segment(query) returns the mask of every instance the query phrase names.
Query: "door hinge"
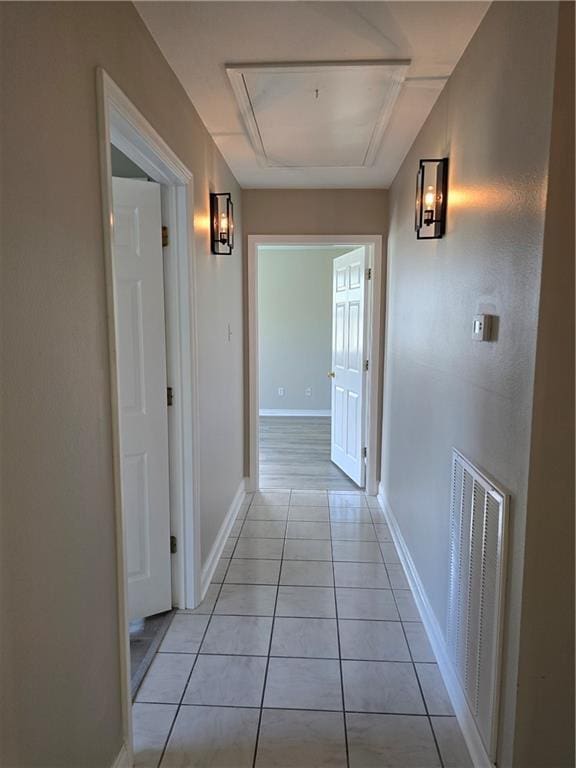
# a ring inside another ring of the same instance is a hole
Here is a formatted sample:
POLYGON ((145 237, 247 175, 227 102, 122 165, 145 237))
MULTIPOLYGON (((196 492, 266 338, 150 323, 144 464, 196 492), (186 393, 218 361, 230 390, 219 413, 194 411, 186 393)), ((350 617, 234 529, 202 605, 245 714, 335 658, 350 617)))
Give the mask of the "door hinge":
POLYGON ((169 244, 169 234, 168 227, 166 226, 162 226, 161 230, 162 242, 162 247, 167 247, 169 244))
POLYGON ((167 406, 169 407, 173 405, 173 401, 174 397, 173 392, 173 388, 171 387, 167 387, 167 406))
POLYGON ((177 540, 176 536, 172 535, 170 537, 170 553, 173 554, 177 552, 177 540))
POLYGON ((365 459, 367 456, 367 447, 363 447, 362 451, 362 455, 365 459))
POLYGON ((365 360, 364 366, 364 370, 367 371, 369 370, 369 360, 365 360))
POLYGON ((366 280, 371 280, 372 276, 372 268, 366 268, 365 272, 366 280))

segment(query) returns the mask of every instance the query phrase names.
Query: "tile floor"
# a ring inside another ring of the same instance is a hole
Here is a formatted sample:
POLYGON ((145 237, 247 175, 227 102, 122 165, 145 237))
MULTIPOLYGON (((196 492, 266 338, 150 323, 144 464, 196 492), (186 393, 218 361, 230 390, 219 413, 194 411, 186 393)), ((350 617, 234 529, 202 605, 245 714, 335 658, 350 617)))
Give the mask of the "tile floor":
POLYGON ((145 768, 289 768, 433 768, 467 768, 472 765, 384 518, 376 500, 361 493, 291 490, 260 491, 245 501, 202 605, 194 611, 177 613, 137 694, 133 710, 136 767, 145 768))

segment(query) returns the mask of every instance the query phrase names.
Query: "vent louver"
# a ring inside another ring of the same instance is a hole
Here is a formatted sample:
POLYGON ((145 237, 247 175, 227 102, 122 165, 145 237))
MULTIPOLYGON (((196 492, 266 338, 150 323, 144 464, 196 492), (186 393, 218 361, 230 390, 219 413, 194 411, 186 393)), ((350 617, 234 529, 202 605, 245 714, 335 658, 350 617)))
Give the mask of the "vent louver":
POLYGON ((509 499, 506 493, 496 486, 454 449, 452 467, 452 491, 450 537, 450 584, 447 632, 447 646, 455 672, 458 676, 485 747, 492 761, 496 757, 503 606, 505 579, 505 559, 507 523, 509 499))

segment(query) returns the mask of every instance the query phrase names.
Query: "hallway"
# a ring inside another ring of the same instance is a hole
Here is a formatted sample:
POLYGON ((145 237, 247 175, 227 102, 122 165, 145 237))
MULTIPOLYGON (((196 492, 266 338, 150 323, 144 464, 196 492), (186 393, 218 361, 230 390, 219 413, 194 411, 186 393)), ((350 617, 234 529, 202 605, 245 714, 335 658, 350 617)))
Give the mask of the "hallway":
POLYGON ((360 493, 292 490, 260 491, 244 502, 202 606, 192 612, 178 612, 138 693, 134 707, 135 766, 146 767, 243 768, 253 766, 332 767, 465 768, 471 764, 403 570, 377 500, 360 493))

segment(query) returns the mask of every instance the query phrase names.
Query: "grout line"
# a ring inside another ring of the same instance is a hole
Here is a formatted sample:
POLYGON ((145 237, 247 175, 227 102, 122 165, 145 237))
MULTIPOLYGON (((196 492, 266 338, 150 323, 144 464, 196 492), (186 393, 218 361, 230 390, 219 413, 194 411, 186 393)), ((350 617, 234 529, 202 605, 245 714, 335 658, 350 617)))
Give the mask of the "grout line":
POLYGON ((332 537, 331 539, 332 568, 334 584, 333 589, 335 608, 335 613, 337 636, 340 678, 343 716, 346 757, 346 765, 349 768, 350 764, 350 760, 348 736, 348 729, 345 705, 344 686, 341 644, 339 618, 337 597, 336 578, 334 560, 334 555, 332 545, 332 537))
MULTIPOLYGON (((370 710, 353 710, 331 709, 315 709, 308 707, 268 706, 263 708, 264 710, 283 711, 323 712, 336 714, 342 712, 349 714, 370 715, 380 715, 404 717, 417 717, 429 719, 425 713, 403 712, 380 710, 376 711, 370 710)), ((215 704, 183 703, 180 708, 193 707, 215 708, 220 709, 240 709, 255 710, 260 709, 260 706, 215 704)), ((139 704, 155 706, 177 706, 173 703, 161 702, 138 702, 139 704)), ((456 720, 455 715, 432 715, 435 717, 456 720)))
MULTIPOLYGON (((268 674, 270 663, 270 657, 273 638, 280 583, 280 576, 282 568, 283 559, 286 537, 284 536, 280 561, 278 580, 276 587, 276 592, 268 647, 268 651, 265 670, 262 692, 258 722, 254 747, 253 764, 253 768, 255 768, 256 764, 261 726, 267 684, 268 674)), ((289 501, 291 496, 291 490, 290 492, 289 501)))
MULTIPOLYGON (((403 634, 410 658, 413 670, 424 706, 430 730, 432 734, 437 753, 440 763, 441 768, 444 768, 444 763, 432 722, 427 703, 414 660, 412 652, 405 629, 404 624, 401 619, 401 625, 403 634)), ((393 598, 399 615, 400 615, 400 611, 394 590, 392 589, 393 598)), ((387 566, 385 562, 386 571, 390 580, 387 566)), ((393 543, 394 549, 396 549, 395 545, 393 543)))
MULTIPOLYGON (((270 653, 270 658, 294 659, 309 660, 337 660, 339 657, 346 661, 357 661, 369 663, 401 663, 408 664, 412 663, 412 659, 376 658, 367 658, 347 656, 311 656, 276 654, 270 653)), ((173 651, 167 652, 159 652, 159 655, 208 656, 214 656, 258 658, 268 658, 268 654, 260 653, 259 654, 244 652, 226 652, 204 651, 191 652, 185 651, 173 651)), ((413 664, 436 666, 436 662, 426 662, 414 661, 413 664)), ((313 617, 309 620, 323 620, 336 622, 337 620, 333 618, 327 619, 319 619, 313 617)), ((177 702, 159 702, 158 703, 174 704, 177 702)), ((292 618, 288 617, 278 616, 279 619, 292 618)), ((340 622, 349 621, 345 619, 339 619, 340 622)), ((140 701, 139 703, 155 703, 153 702, 144 702, 140 701)), ((305 617, 305 620, 310 617, 305 617)))
MULTIPOLYGON (((157 766, 161 766, 168 745, 177 719, 179 715, 184 697, 198 659, 199 653, 197 653, 186 681, 173 719, 164 744, 157 766)), ((222 585, 220 585, 211 611, 199 644, 199 648, 201 648, 205 638, 213 616, 215 607, 220 595, 222 589, 222 585)), ((203 616, 207 614, 199 614, 203 616)))

